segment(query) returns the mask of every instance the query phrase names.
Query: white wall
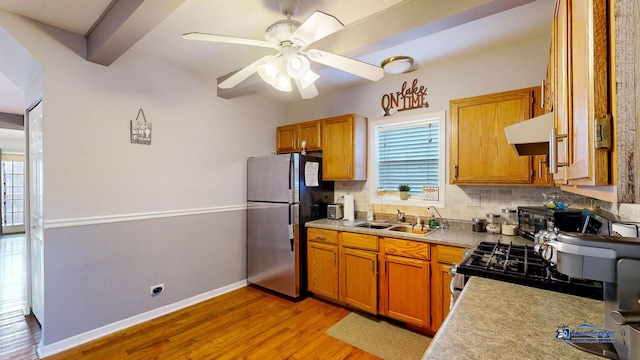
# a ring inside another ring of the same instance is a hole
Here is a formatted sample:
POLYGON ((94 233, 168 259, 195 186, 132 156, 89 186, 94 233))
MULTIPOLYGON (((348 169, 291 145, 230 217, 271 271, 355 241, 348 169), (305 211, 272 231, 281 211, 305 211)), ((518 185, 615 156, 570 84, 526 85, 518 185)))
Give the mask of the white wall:
POLYGON ((178 68, 174 65, 130 51, 107 68, 84 60, 84 39, 80 36, 40 24, 0 11, 0 25, 42 64, 43 71, 33 73, 23 81, 27 105, 43 96, 44 148, 44 205, 45 215, 44 270, 45 316, 42 336, 45 355, 100 335, 111 324, 123 324, 150 311, 186 301, 246 279, 245 245, 246 160, 249 156, 269 154, 275 147, 275 128, 278 120, 286 117, 287 105, 257 94, 227 101, 216 96, 215 80, 178 68), (129 121, 135 118, 140 107, 153 125, 152 145, 134 145, 129 142, 129 121), (149 296, 149 286, 165 282, 166 290, 159 298, 149 296))

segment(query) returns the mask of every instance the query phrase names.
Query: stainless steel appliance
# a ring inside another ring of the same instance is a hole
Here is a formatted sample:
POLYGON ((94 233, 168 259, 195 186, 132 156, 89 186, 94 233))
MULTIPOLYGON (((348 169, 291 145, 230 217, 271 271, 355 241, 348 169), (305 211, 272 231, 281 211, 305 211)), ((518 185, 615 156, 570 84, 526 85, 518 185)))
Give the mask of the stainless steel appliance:
POLYGON ((322 170, 321 158, 297 154, 290 154, 248 158, 247 166, 247 282, 295 298, 304 297, 307 288, 306 263, 306 234, 304 222, 319 219, 327 204, 333 202, 333 182, 322 181, 322 170))
POLYGON ((343 217, 343 204, 329 204, 328 206, 327 213, 328 213, 327 217, 330 219, 342 219, 343 217))
POLYGON ((550 210, 543 206, 526 206, 524 207, 518 207, 518 233, 529 239, 534 239, 536 233, 542 230, 552 230, 557 227, 559 231, 607 235, 611 235, 611 224, 618 219, 614 214, 598 208, 570 209, 550 210))
POLYGON ((615 343, 571 343, 575 346, 584 350, 613 359, 640 359, 640 241, 636 238, 631 238, 571 233, 558 233, 555 241, 548 242, 557 254, 557 271, 572 277, 604 282, 605 318, 605 327, 614 331, 615 343))
POLYGON ((552 211, 543 206, 522 206, 518 208, 518 233, 527 238, 534 239, 535 234, 542 230, 546 230, 552 222, 552 230, 555 226, 562 231, 579 231, 582 217, 582 210, 576 209, 567 209, 552 211))
POLYGON ((451 286, 455 299, 470 276, 479 276, 549 290, 596 299, 603 300, 603 286, 601 281, 572 278, 557 271, 537 253, 531 245, 516 245, 511 243, 493 242, 480 242, 474 250, 468 252, 462 262, 451 268, 454 279, 451 286))

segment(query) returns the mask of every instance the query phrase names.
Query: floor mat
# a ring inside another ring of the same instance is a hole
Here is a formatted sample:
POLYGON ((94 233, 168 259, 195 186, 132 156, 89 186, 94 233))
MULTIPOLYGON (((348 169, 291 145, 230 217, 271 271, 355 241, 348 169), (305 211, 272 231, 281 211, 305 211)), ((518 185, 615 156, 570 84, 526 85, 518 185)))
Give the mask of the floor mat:
POLYGON ((432 338, 424 336, 394 325, 375 317, 352 312, 332 327, 325 332, 329 335, 343 341, 349 344, 386 360, 409 360, 414 359, 418 360, 422 358, 432 338))

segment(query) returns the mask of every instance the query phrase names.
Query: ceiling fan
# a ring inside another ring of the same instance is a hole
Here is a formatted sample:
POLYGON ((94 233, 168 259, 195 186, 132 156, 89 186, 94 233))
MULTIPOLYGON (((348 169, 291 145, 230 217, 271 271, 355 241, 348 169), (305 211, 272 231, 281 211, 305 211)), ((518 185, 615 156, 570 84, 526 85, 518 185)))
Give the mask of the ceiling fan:
POLYGON ((318 92, 314 83, 320 76, 311 70, 309 60, 348 72, 375 82, 384 76, 383 68, 339 55, 315 49, 306 50, 309 45, 344 28, 343 24, 334 17, 320 11, 316 11, 303 23, 290 19, 296 12, 300 0, 278 0, 280 10, 287 19, 278 21, 269 26, 265 31, 265 40, 257 40, 228 36, 194 32, 183 34, 184 39, 238 44, 272 48, 277 50, 276 55, 267 55, 241 69, 217 85, 221 88, 226 89, 232 88, 252 75, 257 72, 264 81, 278 90, 286 92, 292 91, 291 79, 293 79, 303 99, 308 99, 317 96, 318 92))

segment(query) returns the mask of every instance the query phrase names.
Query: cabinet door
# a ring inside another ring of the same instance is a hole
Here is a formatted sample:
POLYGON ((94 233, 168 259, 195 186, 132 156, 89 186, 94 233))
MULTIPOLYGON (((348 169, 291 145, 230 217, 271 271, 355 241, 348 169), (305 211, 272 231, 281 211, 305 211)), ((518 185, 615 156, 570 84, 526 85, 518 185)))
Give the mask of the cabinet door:
POLYGON ((296 144, 298 149, 302 150, 302 141, 306 141, 306 151, 317 151, 322 149, 321 142, 321 121, 312 121, 308 122, 297 124, 298 139, 296 144))
POLYGON ((323 179, 328 180, 351 180, 353 176, 353 145, 353 122, 351 116, 341 116, 323 120, 323 142, 324 146, 323 151, 323 179))
POLYGON ((322 120, 323 179, 332 181, 339 180, 367 180, 367 118, 353 114, 349 114, 322 120))
POLYGON ((288 125, 284 126, 277 127, 277 154, 286 153, 291 153, 296 151, 296 136, 295 125, 288 125))
MULTIPOLYGON (((569 131, 569 120, 571 116, 570 89, 570 79, 571 75, 570 68, 571 64, 570 60, 569 41, 570 29, 568 0, 557 0, 552 29, 553 75, 553 86, 554 118, 556 133, 560 135, 567 136, 569 131)), ((569 154, 568 137, 564 137, 557 145, 557 163, 567 163, 569 154)), ((558 184, 565 184, 567 178, 566 171, 566 167, 557 167, 557 171, 553 175, 554 181, 558 184)))
POLYGON ((391 255, 385 255, 386 294, 388 305, 387 316, 407 323, 417 325, 421 327, 428 327, 430 323, 429 294, 429 263, 425 260, 407 258, 391 255))
POLYGON ((449 312, 451 298, 450 285, 452 278, 448 273, 450 265, 449 264, 437 263, 437 264, 434 270, 435 272, 432 292, 434 301, 432 328, 433 331, 437 331, 442 324, 449 312))
POLYGON ((532 95, 533 89, 518 90, 451 101, 451 183, 458 184, 530 184, 532 180, 532 165, 530 156, 519 156, 507 141, 504 132, 504 128, 530 118, 532 113, 532 95))
POLYGON ((344 250, 344 266, 345 296, 344 300, 347 305, 373 314, 377 314, 377 254, 369 251, 346 248, 344 250))
POLYGON ((572 0, 570 7, 571 39, 571 87, 572 115, 569 119, 569 143, 570 147, 567 173, 568 183, 572 185, 609 185, 608 158, 608 148, 596 149, 596 118, 604 118, 609 113, 608 96, 608 45, 607 22, 607 0, 572 0))
POLYGON ((442 245, 433 245, 435 255, 432 264, 433 265, 432 290, 431 296, 432 302, 432 315, 431 330, 436 332, 443 322, 449 312, 451 296, 450 285, 452 278, 448 272, 450 266, 454 263, 458 263, 463 260, 465 248, 442 245))
MULTIPOLYGON (((553 186, 553 178, 551 174, 549 174, 548 167, 547 155, 537 155, 532 157, 533 175, 532 184, 538 186, 553 186)), ((535 89, 533 93, 533 112, 532 117, 540 116, 552 110, 550 98, 545 97, 551 87, 543 84, 543 89, 535 89)), ((545 84, 550 80, 549 74, 546 79, 545 84)))
POLYGON ((333 300, 338 300, 338 246, 330 244, 312 242, 308 242, 307 255, 308 253, 308 290, 316 295, 333 300))

